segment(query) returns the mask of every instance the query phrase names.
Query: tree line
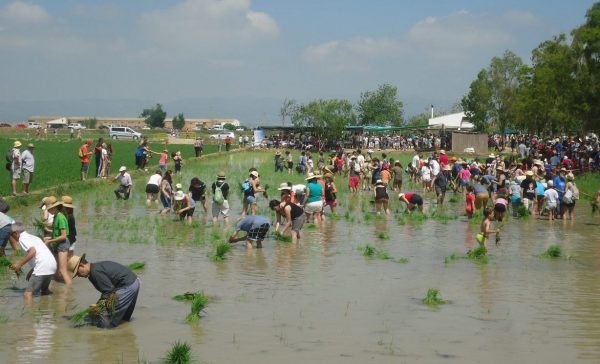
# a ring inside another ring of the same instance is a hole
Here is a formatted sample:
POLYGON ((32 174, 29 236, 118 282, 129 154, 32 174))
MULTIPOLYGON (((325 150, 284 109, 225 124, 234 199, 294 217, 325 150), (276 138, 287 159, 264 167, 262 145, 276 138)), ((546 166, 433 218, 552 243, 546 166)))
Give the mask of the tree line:
POLYGON ((508 50, 500 57, 494 57, 487 68, 482 69, 470 85, 468 93, 462 98, 461 106, 478 131, 496 132, 505 133, 510 127, 524 132, 554 134, 560 133, 577 134, 600 130, 600 2, 596 2, 586 13, 586 20, 584 24, 572 30, 569 37, 564 34, 560 34, 542 43, 531 52, 531 65, 525 64, 518 56, 508 50))

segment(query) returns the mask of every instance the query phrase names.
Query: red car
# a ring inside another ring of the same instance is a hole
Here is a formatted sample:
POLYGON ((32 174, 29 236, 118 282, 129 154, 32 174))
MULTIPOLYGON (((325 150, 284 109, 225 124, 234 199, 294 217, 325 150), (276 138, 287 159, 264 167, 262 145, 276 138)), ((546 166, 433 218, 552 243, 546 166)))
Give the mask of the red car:
POLYGON ((16 127, 15 128, 21 129, 25 129, 28 127, 24 124, 18 124, 14 126, 16 127))

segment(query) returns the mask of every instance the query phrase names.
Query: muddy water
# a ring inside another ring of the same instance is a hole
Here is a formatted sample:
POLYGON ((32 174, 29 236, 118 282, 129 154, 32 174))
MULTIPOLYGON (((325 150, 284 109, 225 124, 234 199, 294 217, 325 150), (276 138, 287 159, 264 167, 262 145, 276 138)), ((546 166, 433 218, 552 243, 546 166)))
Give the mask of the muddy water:
MULTIPOLYGON (((351 217, 328 221, 325 227, 306 228, 298 245, 267 239, 262 250, 249 251, 239 243, 224 262, 214 263, 210 258, 212 235, 226 236, 222 227, 199 224, 189 227, 157 215, 155 209, 145 209, 142 193, 136 193, 128 203, 112 202, 109 186, 78 197, 78 252, 86 252, 91 261, 109 259, 121 262, 146 261, 146 268, 139 272, 142 286, 133 321, 111 331, 86 327, 73 329, 66 317, 96 301, 98 295, 86 279, 76 279, 71 289, 53 283, 54 296, 35 298, 33 307, 23 309, 21 298, 25 280, 15 280, 9 275, 0 279, 2 290, 0 300, 0 363, 32 362, 59 363, 70 361, 104 363, 158 362, 177 339, 191 343, 196 361, 212 363, 294 363, 435 362, 478 363, 533 362, 559 363, 600 362, 600 228, 598 218, 589 217, 589 208, 581 203, 575 224, 527 219, 505 224, 500 246, 492 246, 487 265, 463 259, 444 264, 444 257, 454 252, 462 255, 472 244, 478 226, 461 217, 445 223, 431 219, 423 222, 407 221, 400 225, 395 217, 365 220, 362 204, 369 215, 368 195, 349 201, 342 198, 341 216, 350 205, 351 217), (212 297, 204 316, 196 326, 184 322, 190 304, 173 301, 172 296, 197 289, 212 297), (363 257, 359 249, 370 242, 396 258, 408 257, 408 264, 363 257), (428 288, 437 288, 449 303, 433 309, 420 303, 428 288), (570 259, 549 260, 538 257, 552 243, 559 243, 570 259), (390 240, 379 240, 378 233, 388 232, 390 240)), ((239 156, 203 163, 200 167, 188 165, 184 180, 196 172, 206 181, 219 169, 226 167, 232 187, 232 211, 240 212, 237 184, 249 164, 239 156)), ((11 213, 27 221, 39 212, 32 208, 11 213)), ((252 164, 271 163, 266 157, 254 157, 252 164)), ((273 187, 288 177, 268 181, 273 187)), ((458 212, 463 208, 461 203, 449 206, 458 212)), ((259 200, 263 210, 267 202, 259 200)))

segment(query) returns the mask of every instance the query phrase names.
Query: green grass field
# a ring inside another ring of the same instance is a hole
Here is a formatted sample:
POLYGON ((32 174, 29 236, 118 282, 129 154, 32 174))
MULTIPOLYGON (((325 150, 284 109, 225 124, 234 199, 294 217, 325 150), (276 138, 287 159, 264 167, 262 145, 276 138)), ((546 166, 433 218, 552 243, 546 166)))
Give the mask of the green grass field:
MULTIPOLYGON (((35 145, 34 155, 35 159, 35 168, 33 181, 30 186, 30 191, 42 190, 51 187, 80 181, 80 162, 77 151, 82 144, 79 140, 49 140, 30 141, 35 145)), ((135 168, 135 150, 138 144, 131 141, 112 141, 113 155, 110 175, 114 176, 121 165, 125 165, 129 168, 135 168)), ((195 157, 193 145, 169 145, 169 152, 181 151, 184 159, 195 157)), ((0 195, 6 196, 11 194, 10 179, 10 173, 4 168, 5 178, 5 183, 0 184, 0 195)), ((12 148, 15 139, 5 139, 0 139, 0 148, 3 158, 7 150, 12 148)), ((213 153, 219 150, 217 145, 206 145, 203 153, 213 153)), ((164 149, 164 144, 156 143, 150 143, 150 149, 157 151, 164 149)), ((150 161, 149 169, 158 166, 158 155, 153 155, 150 161)), ((93 171, 95 167, 95 162, 92 155, 89 176, 93 178, 93 171)), ((23 144, 22 151, 29 142, 23 139, 19 139, 23 144)), ((21 191, 20 182, 16 190, 21 191)), ((3 165, 7 162, 3 160, 3 165)))

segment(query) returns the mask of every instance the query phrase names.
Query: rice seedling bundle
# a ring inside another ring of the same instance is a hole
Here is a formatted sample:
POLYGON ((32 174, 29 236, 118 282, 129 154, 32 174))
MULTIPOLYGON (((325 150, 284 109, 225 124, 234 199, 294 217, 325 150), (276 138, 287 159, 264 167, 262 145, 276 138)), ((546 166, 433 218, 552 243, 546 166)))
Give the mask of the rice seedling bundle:
POLYGON ((403 264, 405 264, 409 262, 409 259, 405 257, 400 257, 396 259, 395 258, 395 262, 403 264))
POLYGON ((177 300, 178 301, 190 301, 197 295, 202 293, 200 292, 186 292, 183 294, 174 296, 173 299, 177 300))
POLYGON ((93 324, 97 319, 105 310, 110 315, 112 315, 116 309, 117 299, 116 293, 112 292, 106 299, 102 299, 97 302, 95 306, 90 307, 75 314, 71 316, 71 320, 75 327, 83 326, 89 324, 93 324))
POLYGON ((433 306, 447 303, 448 302, 444 300, 439 297, 439 290, 437 289, 429 288, 427 292, 427 293, 426 297, 422 299, 422 303, 429 305, 434 305, 433 306))
POLYGON ((185 342, 181 342, 177 341, 172 347, 167 354, 164 360, 165 364, 187 364, 191 363, 191 346, 185 342))
POLYGON ((290 235, 282 234, 279 232, 275 232, 275 234, 274 235, 276 240, 284 242, 290 242, 292 241, 292 237, 290 235))
POLYGON ((487 252, 487 250, 486 248, 482 246, 478 246, 478 247, 467 252, 467 253, 466 257, 469 259, 480 259, 486 256, 487 252))
POLYGON ((562 250, 560 246, 556 245, 550 245, 544 253, 542 253, 542 256, 548 258, 557 258, 562 256, 562 250))
POLYGON ((201 311, 205 308, 208 303, 208 297, 201 293, 197 293, 193 298, 191 304, 191 312, 187 315, 186 320, 191 323, 195 323, 200 319, 200 315, 201 311))
POLYGON ((309 229, 316 229, 316 225, 314 223, 310 223, 306 225, 306 228, 309 229))
POLYGON ((42 220, 38 218, 34 218, 33 220, 32 218, 32 223, 35 228, 37 235, 42 236, 43 236, 45 232, 45 228, 47 227, 46 223, 42 220))
POLYGON ((5 256, 1 256, 3 257, 0 257, 0 265, 1 267, 5 267, 10 268, 12 266, 12 262, 5 256))
POLYGON ((128 265, 128 268, 131 270, 139 270, 144 268, 145 266, 145 262, 141 261, 137 261, 128 265))
POLYGON ((221 261, 225 259, 225 255, 231 250, 231 246, 229 243, 225 242, 219 242, 215 244, 212 259, 214 261, 221 261))
POLYGON ((456 253, 452 253, 444 258, 445 265, 451 262, 460 258, 456 253))
POLYGON ((363 248, 363 256, 374 256, 376 252, 376 248, 368 244, 363 248))
POLYGON ((459 201, 458 197, 454 196, 453 196, 449 198, 449 202, 452 203, 457 203, 459 201))
POLYGON ((390 239, 390 235, 386 232, 381 232, 378 234, 378 238, 382 240, 388 240, 390 239))

